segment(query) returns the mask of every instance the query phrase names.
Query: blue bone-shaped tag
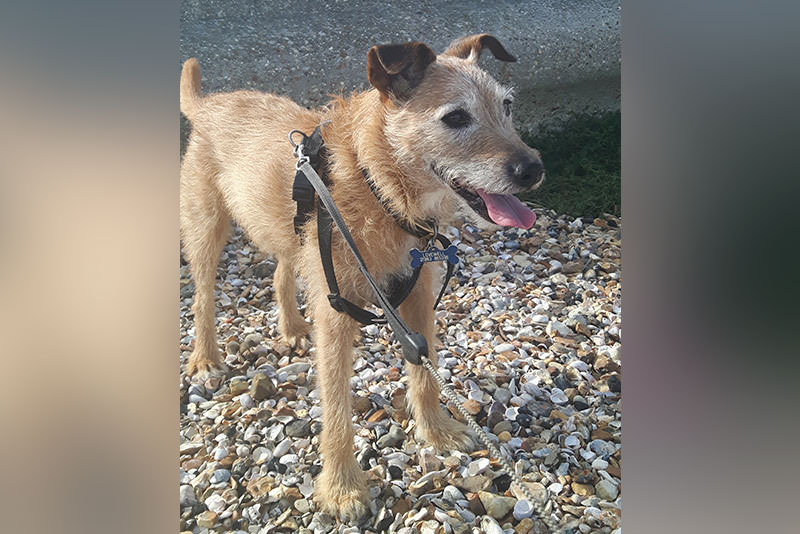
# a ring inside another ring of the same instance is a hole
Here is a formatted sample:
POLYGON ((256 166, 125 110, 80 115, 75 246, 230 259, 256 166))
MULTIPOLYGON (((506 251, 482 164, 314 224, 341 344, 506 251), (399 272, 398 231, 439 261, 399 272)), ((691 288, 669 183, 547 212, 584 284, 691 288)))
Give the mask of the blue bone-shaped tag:
POLYGON ((411 263, 411 267, 415 269, 423 263, 448 260, 447 261, 454 265, 458 263, 457 250, 456 246, 450 245, 447 249, 443 250, 435 247, 432 247, 424 251, 414 248, 409 251, 412 259, 411 263))

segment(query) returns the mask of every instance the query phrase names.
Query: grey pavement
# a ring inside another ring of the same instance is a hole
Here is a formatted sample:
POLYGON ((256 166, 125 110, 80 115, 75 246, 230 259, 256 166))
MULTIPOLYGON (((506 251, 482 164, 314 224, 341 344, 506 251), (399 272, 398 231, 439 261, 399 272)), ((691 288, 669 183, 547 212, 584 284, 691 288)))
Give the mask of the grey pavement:
POLYGON ((203 71, 203 87, 206 92, 255 89, 287 95, 306 107, 327 103, 329 94, 367 88, 366 53, 373 44, 421 40, 440 53, 454 39, 467 34, 486 32, 494 34, 519 61, 508 64, 497 61, 488 53, 481 58, 481 65, 496 77, 516 88, 515 121, 520 129, 534 131, 544 125, 556 124, 572 113, 620 109, 620 0, 463 1, 459 2, 411 1, 374 2, 363 0, 317 2, 194 0, 181 0, 180 61, 196 56, 203 71))

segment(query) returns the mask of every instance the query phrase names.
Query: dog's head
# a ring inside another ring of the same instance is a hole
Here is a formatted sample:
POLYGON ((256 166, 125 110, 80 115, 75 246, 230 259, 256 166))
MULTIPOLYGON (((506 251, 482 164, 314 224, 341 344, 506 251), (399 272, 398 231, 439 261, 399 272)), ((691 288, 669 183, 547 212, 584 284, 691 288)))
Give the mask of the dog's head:
POLYGON ((531 228, 536 215, 512 195, 537 188, 545 178, 540 154, 521 141, 512 124, 513 93, 477 66, 482 49, 488 49, 497 60, 516 61, 494 37, 486 33, 462 38, 452 43, 447 50, 438 56, 425 44, 418 42, 372 47, 369 52, 367 66, 369 82, 380 92, 385 109, 385 134, 401 166, 416 171, 408 173, 426 190, 431 191, 432 205, 448 197, 458 198, 461 205, 470 207, 466 211, 499 225, 531 228))

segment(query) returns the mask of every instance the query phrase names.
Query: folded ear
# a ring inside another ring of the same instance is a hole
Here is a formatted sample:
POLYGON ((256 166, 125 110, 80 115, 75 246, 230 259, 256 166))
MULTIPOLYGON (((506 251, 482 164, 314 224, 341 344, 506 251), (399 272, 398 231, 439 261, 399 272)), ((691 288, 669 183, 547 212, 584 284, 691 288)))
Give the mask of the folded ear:
POLYGON ((436 60, 436 54, 427 46, 420 42, 410 42, 412 43, 374 46, 369 50, 367 64, 367 71, 369 82, 384 95, 391 96, 401 100, 407 99, 424 78, 426 68, 436 60))
POLYGON ((507 62, 515 62, 516 58, 504 49, 502 44, 493 36, 486 33, 463 37, 451 43, 443 55, 448 55, 470 60, 474 62, 479 58, 481 51, 485 48, 489 50, 496 59, 507 62))

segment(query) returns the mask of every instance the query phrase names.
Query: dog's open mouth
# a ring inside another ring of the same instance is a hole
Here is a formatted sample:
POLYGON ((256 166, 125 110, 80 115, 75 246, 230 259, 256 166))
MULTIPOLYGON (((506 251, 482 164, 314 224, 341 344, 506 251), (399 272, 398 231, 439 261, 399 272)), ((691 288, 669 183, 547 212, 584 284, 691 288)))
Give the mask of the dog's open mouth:
POLYGON ((526 206, 516 197, 510 194, 500 194, 490 193, 480 188, 472 190, 461 184, 446 180, 439 168, 432 166, 434 171, 444 183, 448 185, 467 202, 471 209, 486 219, 499 225, 528 229, 532 227, 536 219, 535 213, 526 206))

